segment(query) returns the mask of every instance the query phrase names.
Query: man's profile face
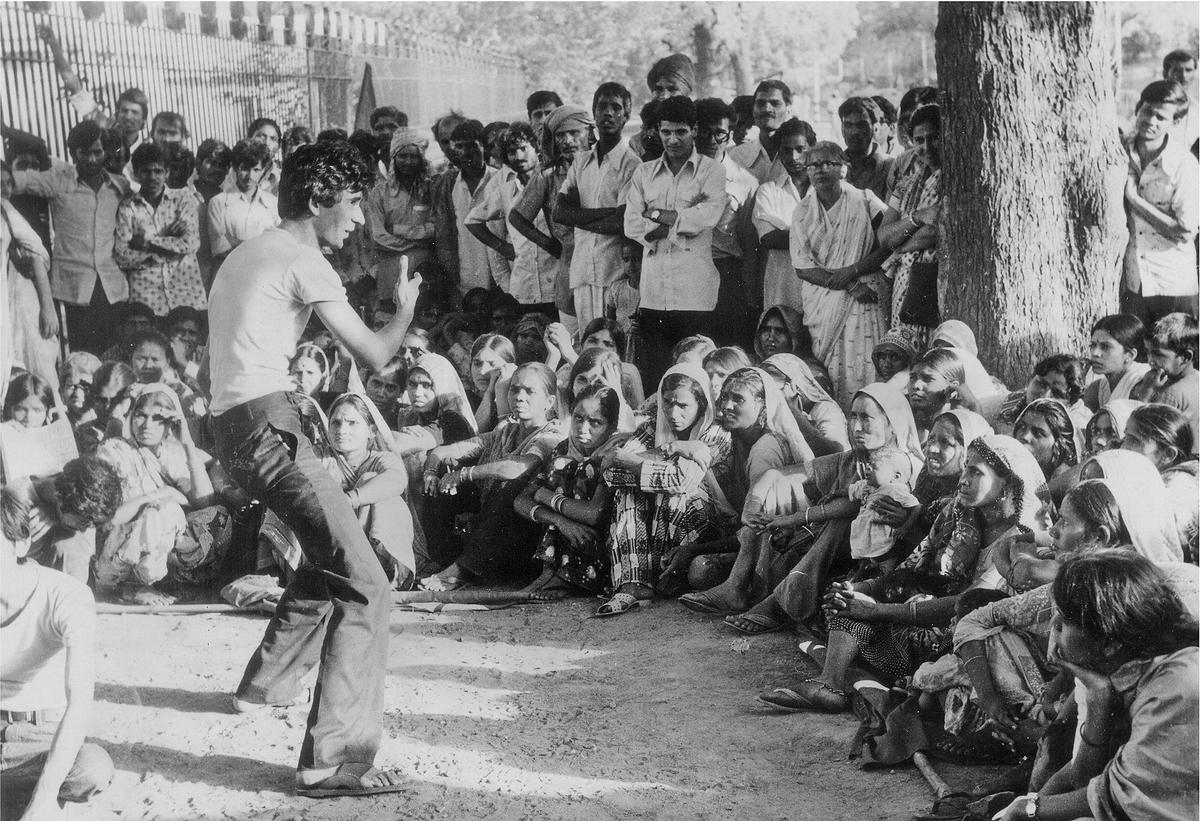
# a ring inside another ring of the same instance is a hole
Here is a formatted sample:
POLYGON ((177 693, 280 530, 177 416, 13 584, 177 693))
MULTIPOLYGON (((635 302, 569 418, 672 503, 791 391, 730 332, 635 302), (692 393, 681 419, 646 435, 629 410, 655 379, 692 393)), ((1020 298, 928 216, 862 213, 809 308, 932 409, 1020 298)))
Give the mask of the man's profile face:
POLYGON ((437 129, 437 134, 436 138, 440 148, 447 159, 453 161, 451 157, 451 135, 457 126, 464 122, 461 118, 453 117, 447 117, 439 122, 437 129))
POLYGON ((145 124, 145 117, 141 105, 135 102, 124 100, 119 103, 116 114, 116 126, 126 134, 136 134, 142 130, 145 124))
POLYGON ((1172 63, 1164 73, 1164 79, 1170 80, 1178 83, 1188 89, 1195 77, 1196 69, 1197 65, 1195 59, 1187 61, 1181 61, 1172 63))
POLYGON ((658 127, 658 133, 666 157, 673 160, 682 160, 690 157, 694 149, 695 133, 695 127, 685 123, 669 121, 661 121, 658 127))
POLYGON ((599 133, 605 136, 619 136, 628 121, 630 112, 626 107, 623 100, 619 96, 603 95, 595 101, 593 108, 593 114, 599 133))
POLYGON ((754 112, 755 124, 762 130, 768 133, 772 132, 781 126, 783 122, 790 117, 790 104, 784 100, 783 94, 780 89, 773 88, 756 93, 754 103, 754 112))
POLYGON ((157 120, 154 125, 151 136, 152 142, 162 147, 173 144, 179 144, 183 142, 183 137, 181 125, 177 121, 165 120, 157 120))
POLYGON ((336 249, 341 248, 349 235, 365 221, 362 209, 363 191, 346 191, 341 193, 337 202, 330 206, 316 205, 316 217, 314 225, 320 244, 336 249))
POLYGON ((101 141, 97 140, 91 145, 82 149, 76 149, 71 152, 80 176, 87 177, 96 175, 103 170, 106 158, 106 154, 101 141))
POLYGON ((841 119, 842 136, 848 151, 858 154, 866 153, 869 149, 874 138, 874 125, 869 117, 861 111, 849 112, 849 113, 841 119))
POLYGON ((534 129, 536 134, 543 127, 547 118, 558 106, 552 102, 547 102, 527 112, 529 122, 534 129))

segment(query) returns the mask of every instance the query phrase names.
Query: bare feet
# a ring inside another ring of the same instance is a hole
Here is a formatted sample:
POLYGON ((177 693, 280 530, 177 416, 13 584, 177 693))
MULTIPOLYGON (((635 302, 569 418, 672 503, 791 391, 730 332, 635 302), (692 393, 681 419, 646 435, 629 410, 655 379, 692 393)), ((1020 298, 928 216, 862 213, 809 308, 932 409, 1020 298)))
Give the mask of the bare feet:
POLYGON ((459 568, 456 563, 453 563, 437 574, 423 579, 420 584, 422 589, 434 592, 443 592, 456 590, 464 586, 467 582, 464 571, 459 568))
POLYGON ((119 598, 122 603, 156 607, 166 607, 176 603, 176 598, 164 593, 149 585, 135 585, 131 584, 122 586, 119 591, 119 598))

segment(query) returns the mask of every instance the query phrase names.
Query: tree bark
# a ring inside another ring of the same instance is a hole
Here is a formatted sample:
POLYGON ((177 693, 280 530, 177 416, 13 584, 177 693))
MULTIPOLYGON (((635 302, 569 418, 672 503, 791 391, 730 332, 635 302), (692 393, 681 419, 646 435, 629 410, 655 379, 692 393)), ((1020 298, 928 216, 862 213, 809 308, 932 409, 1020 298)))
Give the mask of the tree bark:
POLYGON ((1126 241, 1123 193, 1126 164, 1118 136, 1112 40, 1118 35, 1100 2, 942 2, 939 7, 936 41, 937 72, 945 91, 942 105, 943 211, 940 244, 939 295, 943 318, 961 318, 975 330, 982 360, 1011 387, 1023 386, 1038 359, 1056 352, 1082 353, 1092 324, 1100 315, 1116 312, 1121 260, 1126 241))

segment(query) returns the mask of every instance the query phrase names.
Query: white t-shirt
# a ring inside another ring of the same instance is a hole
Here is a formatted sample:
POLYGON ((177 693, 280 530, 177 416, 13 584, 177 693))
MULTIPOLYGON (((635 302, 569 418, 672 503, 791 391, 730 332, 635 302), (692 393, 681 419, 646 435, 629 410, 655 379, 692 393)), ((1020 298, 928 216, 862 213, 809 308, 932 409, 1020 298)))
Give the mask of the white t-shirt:
POLYGON ((211 412, 217 415, 245 402, 276 392, 293 390, 294 384, 288 373, 289 362, 316 303, 348 300, 340 277, 318 248, 304 246, 285 230, 273 228, 235 248, 218 271, 209 296, 209 350, 212 393, 211 412))
POLYGON ((10 623, 0 626, 0 710, 19 712, 65 708, 67 704, 65 685, 66 649, 72 645, 82 646, 95 642, 95 606, 93 594, 85 584, 63 573, 40 565, 31 564, 37 576, 36 586, 29 601, 10 623))

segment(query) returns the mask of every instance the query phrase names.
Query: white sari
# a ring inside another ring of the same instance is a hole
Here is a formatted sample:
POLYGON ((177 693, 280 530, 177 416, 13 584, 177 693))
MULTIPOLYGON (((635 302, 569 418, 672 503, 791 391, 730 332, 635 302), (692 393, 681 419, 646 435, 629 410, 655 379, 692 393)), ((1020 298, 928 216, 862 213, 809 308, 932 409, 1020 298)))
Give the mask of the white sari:
MULTIPOLYGON (((887 330, 884 311, 879 303, 860 303, 844 290, 835 290, 801 281, 804 321, 813 339, 814 352, 828 370, 835 389, 835 397, 844 408, 860 388, 875 381, 871 352, 887 330)), ((830 209, 825 209, 812 188, 795 209, 791 230, 791 257, 794 268, 840 268, 857 262, 869 254, 875 245, 875 233, 871 222, 887 208, 871 191, 859 189, 843 181, 841 185, 842 194, 830 209)))

